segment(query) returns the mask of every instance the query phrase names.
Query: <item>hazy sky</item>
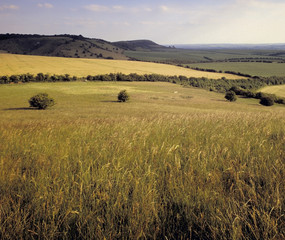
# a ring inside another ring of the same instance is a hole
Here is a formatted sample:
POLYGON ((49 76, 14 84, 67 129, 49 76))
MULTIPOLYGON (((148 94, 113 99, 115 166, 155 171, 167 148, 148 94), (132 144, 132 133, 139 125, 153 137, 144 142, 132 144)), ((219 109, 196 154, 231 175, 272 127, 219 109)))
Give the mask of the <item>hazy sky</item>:
POLYGON ((100 38, 110 41, 141 39, 149 39, 161 44, 220 43, 285 43, 285 0, 178 0, 174 1, 166 0, 78 0, 0 0, 0 33, 56 34, 80 34, 87 37, 100 38))

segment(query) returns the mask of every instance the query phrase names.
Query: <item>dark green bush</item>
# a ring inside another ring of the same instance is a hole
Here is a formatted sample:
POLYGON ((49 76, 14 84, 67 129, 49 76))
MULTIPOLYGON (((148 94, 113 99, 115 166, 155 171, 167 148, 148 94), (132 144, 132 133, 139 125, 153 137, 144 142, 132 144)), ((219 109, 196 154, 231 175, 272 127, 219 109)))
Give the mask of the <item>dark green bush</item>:
POLYGON ((225 96, 225 97, 227 100, 232 102, 237 100, 237 99, 236 95, 234 91, 228 91, 225 96))
POLYGON ((40 93, 30 98, 29 101, 30 107, 32 107, 40 109, 45 109, 54 105, 55 103, 54 99, 50 97, 49 97, 47 93, 40 93))
POLYGON ((126 90, 123 90, 119 92, 118 97, 118 101, 123 102, 125 102, 129 100, 130 98, 130 97, 126 90))
POLYGON ((263 96, 260 100, 260 104, 266 106, 270 106, 274 105, 274 99, 272 97, 268 96, 264 97, 263 96))
POLYGON ((259 99, 266 97, 267 97, 267 94, 262 92, 257 92, 256 94, 256 98, 259 99))
POLYGON ((285 104, 285 98, 277 98, 275 101, 275 103, 280 104, 285 104))
POLYGON ((257 95, 253 92, 248 90, 246 92, 245 90, 244 96, 248 98, 255 98, 256 96, 257 95))

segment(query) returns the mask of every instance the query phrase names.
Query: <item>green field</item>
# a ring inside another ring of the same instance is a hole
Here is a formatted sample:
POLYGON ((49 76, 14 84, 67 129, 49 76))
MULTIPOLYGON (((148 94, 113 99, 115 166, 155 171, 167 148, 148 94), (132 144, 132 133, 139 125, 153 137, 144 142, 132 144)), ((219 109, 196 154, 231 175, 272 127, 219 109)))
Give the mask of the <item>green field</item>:
POLYGON ((282 54, 277 51, 273 50, 250 50, 224 49, 202 50, 180 49, 164 49, 166 50, 154 51, 125 51, 125 55, 129 57, 144 61, 154 61, 176 63, 184 64, 202 62, 223 61, 231 59, 249 59, 257 61, 260 60, 265 60, 280 61, 285 60, 284 51, 282 54))
POLYGON ((274 94, 281 97, 285 97, 285 85, 280 85, 278 86, 268 86, 261 89, 261 91, 267 93, 274 94))
POLYGON ((51 74, 62 74, 60 75, 68 74, 72 76, 85 77, 88 75, 94 75, 114 73, 121 73, 128 74, 132 73, 143 74, 149 74, 176 75, 181 75, 189 77, 203 77, 217 79, 224 77, 228 79, 234 79, 241 78, 234 75, 226 74, 210 73, 192 70, 171 65, 146 62, 120 60, 86 59, 81 58, 79 59, 71 58, 49 57, 23 55, 7 54, 0 54, 0 75, 4 75, 23 74, 27 73, 36 74, 40 72, 51 74))
POLYGON ((285 106, 263 107, 254 99, 239 98, 235 103, 226 102, 222 94, 167 83, 131 82, 74 82, 70 83, 37 83, 0 85, 0 239, 285 239, 285 161, 285 106), (58 102, 53 108, 46 110, 34 110, 29 108, 27 99, 38 92, 47 92, 58 102), (116 102, 117 93, 126 88, 132 98, 129 103, 116 102))
POLYGON ((154 61, 181 64, 185 66, 196 67, 204 69, 213 69, 217 71, 232 71, 255 76, 262 76, 266 77, 273 76, 285 76, 284 59, 284 54, 278 53, 278 51, 270 50, 237 50, 233 49, 201 50, 177 49, 168 49, 163 51, 126 51, 125 54, 129 57, 145 61, 154 61), (259 61, 270 61, 273 63, 265 63, 259 61))
POLYGON ((285 76, 285 63, 275 63, 277 62, 269 63, 247 62, 215 62, 211 63, 204 63, 186 64, 191 67, 196 67, 206 69, 213 69, 217 71, 230 71, 239 72, 244 74, 248 74, 254 76, 262 76, 266 77, 275 76, 285 76))

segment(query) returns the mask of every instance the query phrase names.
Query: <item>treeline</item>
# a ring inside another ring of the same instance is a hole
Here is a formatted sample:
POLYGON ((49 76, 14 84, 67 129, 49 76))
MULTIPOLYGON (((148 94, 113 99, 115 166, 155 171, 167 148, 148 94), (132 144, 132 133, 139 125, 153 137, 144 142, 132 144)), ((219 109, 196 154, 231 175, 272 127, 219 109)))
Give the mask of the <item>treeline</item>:
POLYGON ((258 78, 260 77, 249 75, 251 74, 244 74, 239 72, 231 71, 225 71, 224 73, 235 75, 245 77, 250 78, 254 77, 252 78, 258 78))
POLYGON ((238 87, 242 89, 254 90, 270 85, 280 85, 285 84, 285 77, 258 77, 245 79, 241 79, 231 80, 224 78, 218 79, 198 78, 182 76, 167 76, 156 74, 148 74, 140 75, 135 73, 129 74, 115 73, 117 74, 94 75, 96 76, 88 75, 86 80, 93 81, 138 81, 161 82, 168 82, 173 83, 180 84, 184 86, 188 86, 206 89, 220 92, 224 92, 228 91, 231 87, 238 87))
POLYGON ((76 81, 78 77, 74 76, 70 76, 69 74, 59 75, 54 75, 39 73, 36 75, 31 74, 27 73, 27 74, 14 75, 8 76, 0 76, 0 84, 18 83, 20 82, 24 83, 31 82, 50 82, 69 81, 76 81))
POLYGON ((191 69, 201 71, 209 72, 222 73, 221 69, 220 71, 218 71, 214 69, 207 69, 196 67, 191 67, 191 69))
POLYGON ((265 93, 261 92, 256 92, 241 88, 234 86, 230 88, 229 91, 233 91, 237 95, 243 96, 247 98, 254 98, 256 99, 269 98, 274 102, 278 104, 285 104, 285 98, 279 97, 274 94, 265 93))
POLYGON ((7 33, 5 34, 0 34, 0 40, 15 39, 21 39, 34 38, 38 38, 55 37, 66 37, 71 38, 77 40, 86 40, 86 38, 81 35, 70 35, 70 34, 48 35, 30 34, 20 34, 10 33, 12 34, 7 33))
MULTIPOLYGON (((238 72, 232 71, 224 71, 224 74, 225 73, 239 76, 243 77, 252 78, 258 78, 260 77, 249 75, 251 74, 246 74, 238 72)), ((207 72, 222 73, 223 73, 223 72, 222 70, 208 69, 196 67, 192 67, 186 66, 186 68, 190 68, 194 70, 202 71, 207 72)), ((181 66, 183 65, 179 65, 177 66, 181 66)))
MULTIPOLYGON (((147 74, 141 75, 134 73, 129 74, 115 73, 110 74, 96 75, 89 75, 83 79, 90 81, 136 81, 159 82, 168 82, 188 86, 200 88, 207 89, 212 91, 223 92, 227 91, 233 87, 237 87, 243 89, 250 90, 254 90, 270 85, 280 85, 285 84, 285 77, 265 77, 231 80, 224 78, 218 79, 198 78, 182 76, 167 76, 156 74, 147 74)), ((0 84, 18 83, 20 82, 24 83, 31 82, 47 82, 70 81, 75 81, 79 79, 75 76, 70 76, 69 74, 59 75, 53 75, 38 73, 37 75, 29 74, 25 74, 6 76, 0 76, 0 84)))

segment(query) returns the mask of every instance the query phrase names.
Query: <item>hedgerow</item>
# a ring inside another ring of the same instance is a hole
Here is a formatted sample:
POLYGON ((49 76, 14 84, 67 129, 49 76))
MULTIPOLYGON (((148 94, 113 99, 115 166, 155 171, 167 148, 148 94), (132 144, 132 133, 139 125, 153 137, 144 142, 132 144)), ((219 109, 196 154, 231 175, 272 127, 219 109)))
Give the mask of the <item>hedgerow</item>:
MULTIPOLYGON (((237 95, 243 96, 247 98, 263 99, 263 100, 261 103, 261 104, 264 102, 269 102, 268 99, 272 99, 269 101, 274 103, 281 104, 285 104, 285 98, 279 97, 274 94, 265 93, 261 92, 256 92, 245 89, 243 89, 235 86, 229 89, 229 90, 234 92, 237 95), (264 100, 265 98, 267 100, 264 100)), ((273 105, 272 103, 271 105, 273 105)), ((270 106, 269 104, 268 106, 270 106)))

